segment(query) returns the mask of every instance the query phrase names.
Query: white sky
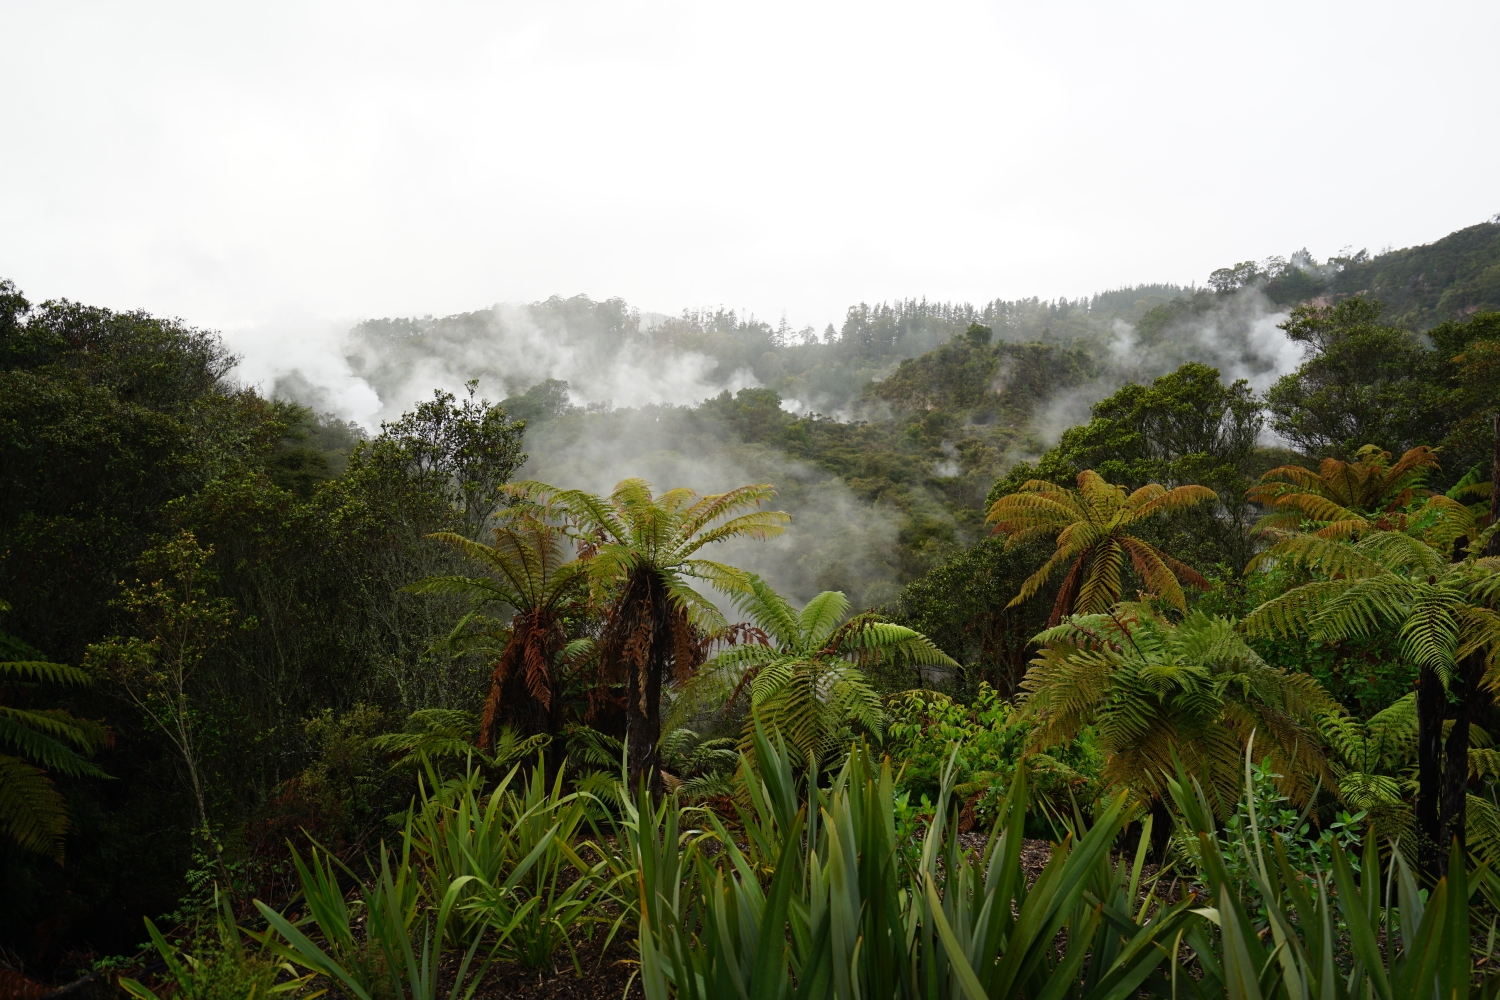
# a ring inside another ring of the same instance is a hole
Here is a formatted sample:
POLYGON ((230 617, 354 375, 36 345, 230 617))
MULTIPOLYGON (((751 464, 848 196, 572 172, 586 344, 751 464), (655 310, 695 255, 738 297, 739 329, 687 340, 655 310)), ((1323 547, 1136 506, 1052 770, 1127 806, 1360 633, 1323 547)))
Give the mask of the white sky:
POLYGON ((59 295, 118 308, 140 307, 226 330, 247 355, 357 317, 451 312, 581 292, 663 312, 719 304, 821 328, 854 301, 914 296, 981 302, 994 297, 1077 295, 1139 281, 1202 281, 1214 267, 1308 246, 1315 255, 1427 242, 1500 212, 1500 90, 1494 70, 1500 3, 738 3, 83 3, 0 0, 0 270, 35 300, 59 295))

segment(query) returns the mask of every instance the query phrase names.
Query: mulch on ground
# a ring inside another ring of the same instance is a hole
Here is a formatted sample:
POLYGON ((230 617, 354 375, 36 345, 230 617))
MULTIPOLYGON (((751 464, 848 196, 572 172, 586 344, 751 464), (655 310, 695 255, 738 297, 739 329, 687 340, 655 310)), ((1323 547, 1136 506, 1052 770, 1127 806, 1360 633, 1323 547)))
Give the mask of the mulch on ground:
POLYGON ((584 941, 575 945, 583 975, 577 975, 565 951, 555 957, 553 970, 528 969, 515 963, 498 963, 489 969, 475 995, 475 1000, 627 1000, 645 1000, 638 980, 630 981, 638 966, 636 953, 630 942, 621 942, 617 939, 606 954, 600 955, 597 944, 584 941), (625 992, 627 983, 631 985, 628 997, 625 992))

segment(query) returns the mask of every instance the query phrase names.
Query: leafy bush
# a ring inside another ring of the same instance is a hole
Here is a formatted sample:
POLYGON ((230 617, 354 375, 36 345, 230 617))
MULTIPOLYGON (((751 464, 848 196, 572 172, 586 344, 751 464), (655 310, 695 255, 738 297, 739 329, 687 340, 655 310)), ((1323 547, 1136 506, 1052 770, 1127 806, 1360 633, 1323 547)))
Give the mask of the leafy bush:
MULTIPOLYGON (((952 763, 956 792, 966 798, 965 825, 973 821, 986 828, 993 822, 1027 744, 1031 726, 1011 703, 1003 699, 986 683, 981 683, 975 699, 967 706, 938 691, 914 690, 887 697, 885 706, 889 719, 885 748, 899 767, 897 782, 904 792, 927 804, 917 811, 930 814, 945 769, 952 763)), ((1035 753, 1024 758, 1034 799, 1071 813, 1070 795, 1080 803, 1092 803, 1100 793, 1101 751, 1091 730, 1050 754, 1035 753)))

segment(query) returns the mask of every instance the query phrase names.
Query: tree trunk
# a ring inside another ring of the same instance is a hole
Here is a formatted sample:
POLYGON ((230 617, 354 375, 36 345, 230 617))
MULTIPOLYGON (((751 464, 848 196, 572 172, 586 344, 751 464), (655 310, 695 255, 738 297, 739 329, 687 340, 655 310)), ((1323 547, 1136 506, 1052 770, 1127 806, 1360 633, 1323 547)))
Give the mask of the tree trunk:
POLYGON ((612 654, 618 656, 627 681, 627 749, 629 786, 633 793, 645 781, 655 799, 665 794, 657 749, 661 733, 660 702, 663 677, 669 672, 674 654, 669 599, 659 575, 651 569, 641 568, 633 572, 618 612, 620 628, 612 638, 612 654))
POLYGON ((1443 836, 1440 816, 1443 782, 1442 733, 1447 701, 1446 693, 1436 672, 1428 667, 1422 667, 1417 681, 1418 751, 1418 788, 1416 808, 1418 851, 1421 868, 1428 876, 1437 877, 1442 873, 1446 856, 1442 848, 1443 836))
MULTIPOLYGON (((1492 525, 1500 516, 1500 412, 1491 416, 1493 432, 1490 506, 1492 525)), ((1485 554, 1493 557, 1500 556, 1500 533, 1496 533, 1489 540, 1485 554)))
POLYGON ((1445 853, 1456 839, 1461 851, 1466 851, 1466 806, 1469 770, 1470 724, 1476 722, 1483 695, 1479 688, 1484 672, 1485 654, 1481 651, 1469 655, 1459 666, 1456 686, 1459 700, 1455 708, 1452 728, 1446 742, 1441 806, 1442 834, 1439 846, 1445 853))

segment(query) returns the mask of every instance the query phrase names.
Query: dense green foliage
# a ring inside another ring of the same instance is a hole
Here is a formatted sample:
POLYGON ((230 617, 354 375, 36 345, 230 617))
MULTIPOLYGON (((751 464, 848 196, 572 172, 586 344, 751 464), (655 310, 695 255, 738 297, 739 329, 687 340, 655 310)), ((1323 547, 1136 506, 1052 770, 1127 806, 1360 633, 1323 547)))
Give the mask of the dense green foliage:
POLYGON ((350 996, 459 996, 497 960, 532 969, 581 964, 580 945, 636 947, 648 995, 726 996, 753 979, 844 996, 841 977, 911 995, 1088 995, 1118 992, 1309 996, 1394 993, 1468 975, 1467 929, 1500 900, 1500 882, 1476 869, 1475 917, 1460 904, 1474 862, 1500 862, 1495 686, 1500 635, 1488 496, 1500 386, 1496 223, 1418 249, 1318 263, 1305 256, 1215 271, 1206 290, 1147 285, 1075 301, 856 305, 840 329, 791 331, 725 312, 644 318, 616 300, 568 299, 434 320, 373 320, 356 330, 357 370, 375 386, 403 386, 416 361, 528 323, 528 351, 545 352, 551 336, 597 373, 688 356, 715 386, 754 377, 695 405, 579 406, 558 377, 503 380, 503 404, 437 391, 373 433, 238 385, 218 337, 171 320, 0 293, 0 595, 12 608, 0 626, 0 958, 57 980, 140 943, 140 916, 201 933, 155 943, 182 996, 225 994, 323 974, 350 996), (1272 303, 1303 361, 1277 381, 1262 343, 1272 303), (1023 834, 1057 839, 1050 873, 1028 886, 1015 860, 1023 834), (1146 858, 1175 865, 1199 898, 1141 879, 1146 858), (1424 941, 1450 955, 1441 970, 1416 962, 1424 941), (282 915, 300 891, 309 921, 282 915), (958 833, 996 836, 975 854, 958 833))

